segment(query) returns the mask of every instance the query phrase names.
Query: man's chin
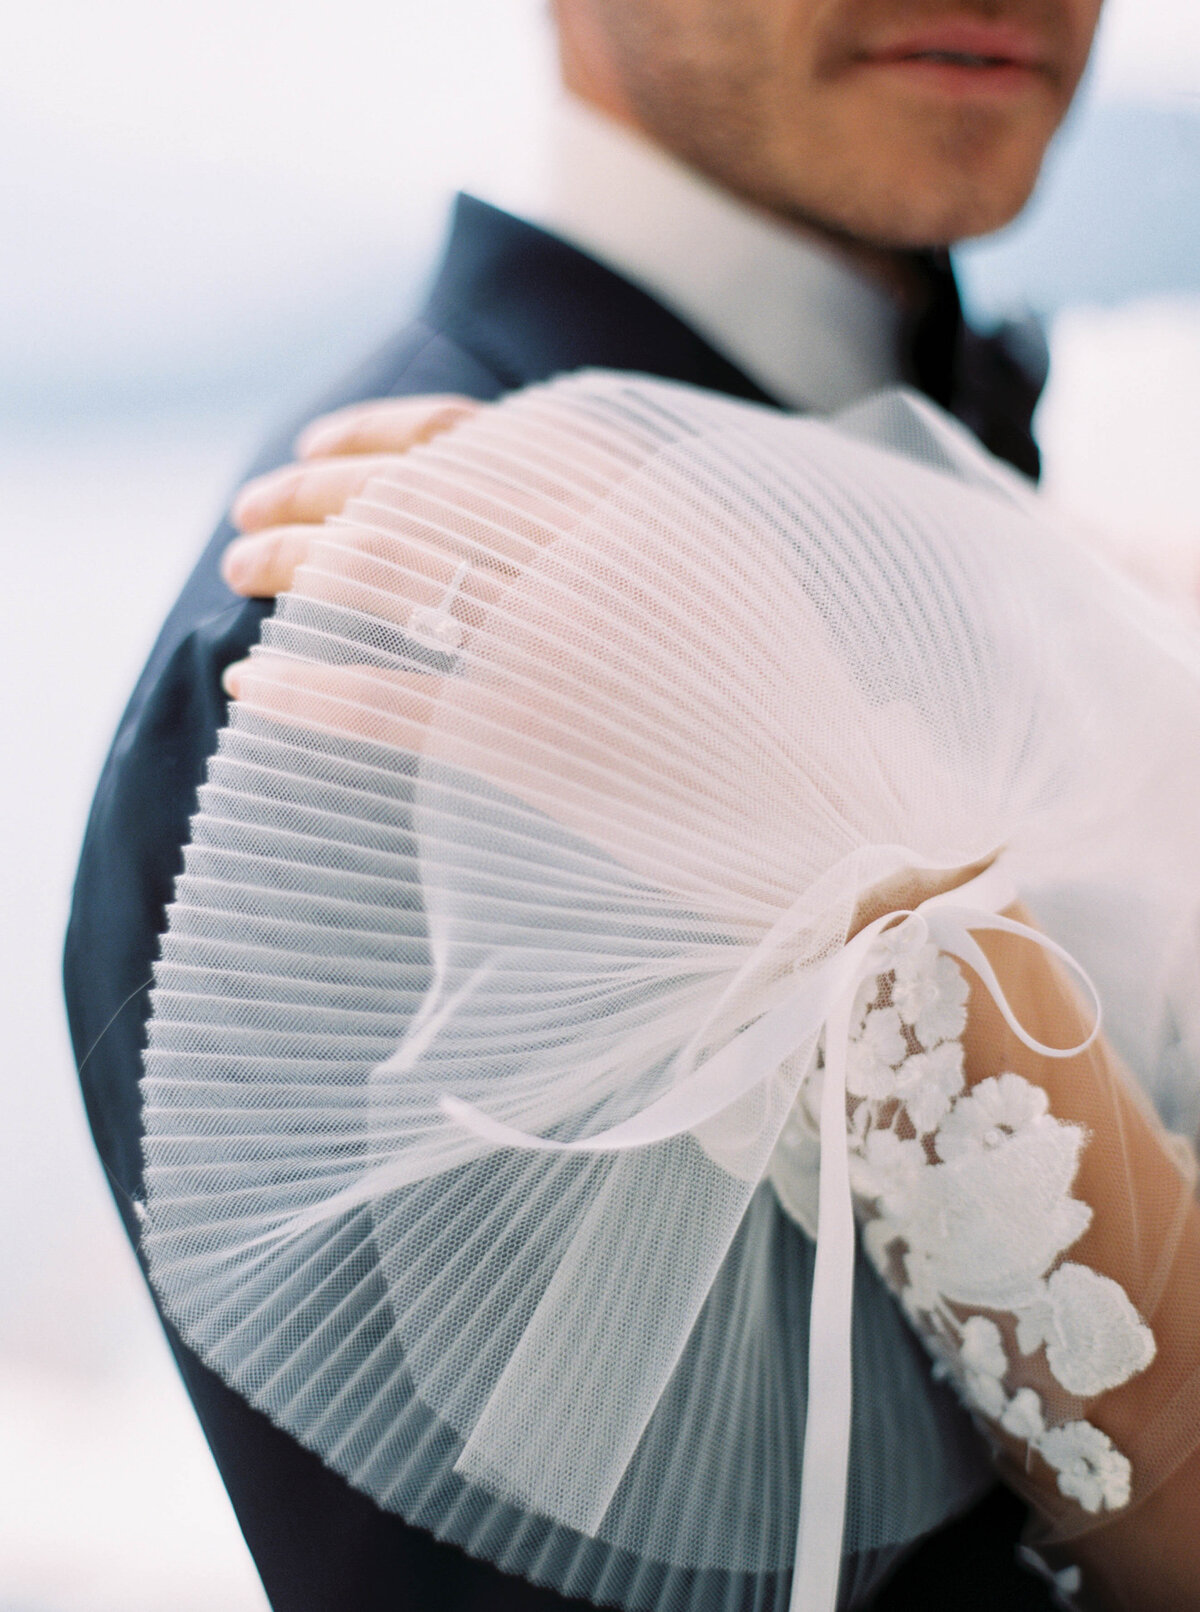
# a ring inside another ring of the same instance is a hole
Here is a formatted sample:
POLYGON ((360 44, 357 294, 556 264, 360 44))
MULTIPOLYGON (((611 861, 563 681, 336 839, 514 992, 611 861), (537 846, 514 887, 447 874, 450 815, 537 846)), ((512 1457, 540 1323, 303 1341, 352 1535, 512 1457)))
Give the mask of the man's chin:
POLYGON ((862 185, 853 193, 844 197, 779 199, 772 210, 848 244, 895 252, 943 248, 1001 230, 1018 216, 1033 193, 1038 177, 1037 172, 987 186, 965 182, 961 172, 949 176, 942 183, 906 184, 899 177, 891 184, 862 185))
POLYGON ((724 187, 781 218, 812 229, 846 245, 893 253, 942 247, 997 231, 1015 219, 1032 195, 1055 123, 1049 115, 1022 122, 1006 114, 971 112, 918 119, 867 106, 856 123, 833 116, 815 132, 811 126, 768 139, 714 142, 690 129, 684 136, 674 129, 655 136, 666 147, 724 187))
POLYGON ((905 251, 946 245, 998 231, 1018 215, 1035 190, 1045 153, 1057 125, 1055 111, 1044 94, 1019 117, 1011 109, 943 108, 920 116, 892 105, 856 106, 856 121, 832 116, 815 136, 810 127, 778 142, 759 169, 774 176, 777 210, 807 219, 845 238, 877 249, 905 251))

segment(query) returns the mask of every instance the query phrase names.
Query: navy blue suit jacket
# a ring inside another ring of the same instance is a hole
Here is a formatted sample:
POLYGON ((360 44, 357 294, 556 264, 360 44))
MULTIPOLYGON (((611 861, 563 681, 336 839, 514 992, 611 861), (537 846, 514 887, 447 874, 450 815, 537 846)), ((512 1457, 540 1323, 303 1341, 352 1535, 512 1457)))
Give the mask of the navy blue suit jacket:
MULTIPOLYGON (((199 785, 226 712, 220 674, 254 644, 267 604, 236 599, 219 579, 218 558, 235 533, 224 521, 213 536, 167 620, 125 712, 99 783, 86 833, 66 943, 65 972, 68 1013, 88 1117, 121 1214, 136 1247, 135 1203, 141 1192, 140 1072, 151 970, 199 785)), ((295 430, 315 414, 366 397, 456 391, 484 400, 583 365, 635 370, 769 403, 757 386, 649 295, 559 240, 468 197, 460 197, 441 271, 420 317, 278 436, 251 469, 256 474, 289 459, 295 430)), ((376 1612, 428 1608, 443 1612, 535 1612, 574 1603, 500 1574, 385 1514, 232 1393, 166 1327, 169 1338, 276 1612, 376 1612)), ((929 261, 933 300, 910 351, 912 381, 956 413, 994 450, 1032 474, 1038 467, 1028 422, 1041 383, 1012 344, 978 338, 964 323, 948 267, 929 261)), ((934 1579, 948 1571, 945 1606, 953 1606, 956 1550, 971 1554, 973 1595, 987 1589, 976 1554, 985 1548, 997 1551, 997 1571, 1018 1588, 995 1606, 1043 1606, 1031 1581, 1015 1581, 1007 1564, 1015 1511, 987 1521, 979 1542, 951 1529, 932 1560, 934 1579)), ((941 1606, 926 1574, 911 1590, 926 1609, 941 1606)), ((929 1545, 904 1572, 918 1569, 929 1545)))

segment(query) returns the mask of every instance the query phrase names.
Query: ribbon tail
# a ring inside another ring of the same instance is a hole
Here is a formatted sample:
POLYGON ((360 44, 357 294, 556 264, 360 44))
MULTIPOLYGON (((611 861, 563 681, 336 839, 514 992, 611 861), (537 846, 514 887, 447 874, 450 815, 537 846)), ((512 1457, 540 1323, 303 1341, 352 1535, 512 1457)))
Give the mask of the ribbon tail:
POLYGON ((849 1175, 846 1123, 846 1054, 848 1042, 850 1002, 844 995, 826 1024, 826 1060, 820 1119, 819 1227, 810 1315, 807 1399, 800 1508, 790 1612, 835 1612, 841 1570, 852 1413, 852 1306, 856 1233, 849 1175))

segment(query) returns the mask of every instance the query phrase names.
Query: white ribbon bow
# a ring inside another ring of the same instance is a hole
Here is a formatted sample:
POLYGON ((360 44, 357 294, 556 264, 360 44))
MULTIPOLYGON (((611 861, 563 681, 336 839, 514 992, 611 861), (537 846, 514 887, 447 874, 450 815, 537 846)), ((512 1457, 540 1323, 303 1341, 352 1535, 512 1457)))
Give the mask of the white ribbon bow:
POLYGON ((1100 1031, 1101 1007, 1094 985, 1079 963, 1049 937, 999 913, 1016 899, 1016 890, 997 862, 973 880, 911 908, 888 912, 861 930, 836 956, 805 974, 788 1000, 751 1023, 683 1082, 627 1120, 592 1136, 569 1142, 550 1141, 498 1121, 448 1093, 439 1100, 444 1115, 494 1146, 553 1152, 619 1152, 645 1147, 690 1132, 736 1103, 825 1028, 825 1071, 820 1114, 819 1227, 810 1314, 807 1410, 791 1612, 835 1612, 842 1556, 852 1404, 851 1350, 855 1232, 846 1125, 846 1068, 853 1007, 860 985, 890 966, 875 942, 895 922, 919 927, 918 942, 929 941, 971 967, 992 997, 1010 1030, 1031 1050, 1044 1057, 1069 1058, 1086 1051, 1100 1031), (1082 980, 1093 1002, 1094 1020, 1090 1035, 1077 1046, 1052 1049, 1029 1035, 1015 1016, 989 960, 971 935, 973 929, 1023 936, 1068 965, 1082 980))

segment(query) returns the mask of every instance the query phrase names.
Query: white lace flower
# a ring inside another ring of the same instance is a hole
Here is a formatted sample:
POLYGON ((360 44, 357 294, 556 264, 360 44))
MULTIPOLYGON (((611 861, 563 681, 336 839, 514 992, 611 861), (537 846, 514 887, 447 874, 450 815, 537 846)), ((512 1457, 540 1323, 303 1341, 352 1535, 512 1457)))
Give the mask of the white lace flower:
POLYGON ((985 1373, 966 1370, 961 1379, 962 1393, 968 1404, 986 1417, 995 1420, 1001 1416, 1007 1403, 1007 1398, 1002 1384, 998 1378, 985 1373))
POLYGON ((953 1099, 962 1092, 964 1084, 963 1049, 960 1041, 945 1041, 933 1051, 909 1056, 900 1066, 896 1074, 895 1093, 905 1104, 907 1113, 916 1131, 923 1135, 935 1130, 951 1107, 953 1099))
POLYGON ((1000 1332, 995 1323, 984 1317, 972 1316, 962 1327, 955 1372, 963 1396, 970 1406, 992 1419, 1000 1417, 1008 1403, 1002 1380, 1008 1365, 1000 1332))
POLYGON ((1033 1572, 1044 1579, 1050 1589, 1054 1599, 1054 1605, 1064 1612, 1075 1612, 1073 1597, 1079 1594, 1083 1585, 1082 1571, 1076 1564, 1070 1564, 1057 1570, 1053 1569, 1036 1551, 1027 1546, 1018 1546, 1017 1557, 1033 1572))
POLYGON ((923 1046, 930 1050, 943 1040, 952 1040, 961 1036, 967 1021, 966 1005, 969 993, 968 983, 952 957, 938 954, 933 964, 931 984, 927 999, 912 1019, 912 1027, 923 1046))
POLYGON ((868 1010, 861 1033, 849 1045, 847 1055, 847 1087, 851 1094, 879 1101, 894 1095, 895 1080, 894 1067, 904 1059, 907 1049, 898 1012, 891 1007, 868 1010))
POLYGON ((919 1260, 914 1262, 894 1222, 885 1217, 865 1221, 862 1231, 863 1246, 877 1273, 897 1293, 902 1307, 918 1330, 925 1331, 928 1317, 939 1306, 940 1296, 927 1279, 927 1267, 919 1260))
POLYGON ((927 925, 923 919, 910 914, 903 921, 884 931, 878 938, 871 955, 879 958, 879 972, 884 975, 904 966, 906 960, 930 948, 927 925))
POLYGON ((1065 1263, 1048 1278, 1047 1292, 1052 1318, 1047 1338, 1046 1357, 1050 1370, 1066 1390, 1083 1398, 1096 1396, 1123 1383, 1147 1368, 1156 1356, 1155 1339, 1118 1283, 1078 1263, 1065 1263))
MULTIPOLYGON (((937 1263, 924 1251, 907 1248, 904 1254, 904 1265, 906 1286, 901 1296, 902 1303, 910 1318, 917 1320, 922 1314, 932 1314, 940 1306, 941 1296, 937 1281, 937 1263)), ((889 1237, 894 1241, 898 1234, 896 1226, 890 1226, 889 1237)))
POLYGON ((1040 1439, 1046 1430, 1041 1399, 1033 1389, 1026 1387, 1018 1390, 1008 1403, 1000 1419, 1002 1428, 1016 1438, 1031 1442, 1040 1439))
POLYGON ((1083 1510, 1094 1515, 1103 1509, 1116 1510, 1128 1504, 1131 1491, 1131 1464, 1102 1430, 1085 1421, 1074 1421, 1046 1431, 1036 1442, 1035 1448, 1058 1474, 1057 1483, 1061 1493, 1078 1501, 1083 1510))
MULTIPOLYGON (((1086 1230, 1093 1215, 1088 1205, 1070 1194, 1084 1140, 1083 1128, 1046 1118, 1011 1135, 998 1131, 997 1146, 960 1151, 950 1162, 930 1165, 908 1194, 907 1216, 901 1229, 911 1249, 925 1252, 935 1262, 937 1287, 947 1301, 983 1310, 1022 1313, 1045 1297, 1044 1275, 1086 1230)), ((945 1132, 973 1099, 961 1098, 934 1138, 940 1150, 945 1132)))
POLYGON ((1000 1331, 996 1324, 988 1318, 976 1315, 969 1318, 963 1325, 959 1349, 960 1357, 964 1365, 970 1369, 997 1378, 1003 1377, 1009 1367, 1000 1331))
POLYGON ((855 1041, 862 1035, 868 1010, 874 1005, 880 993, 880 976, 872 975, 861 981, 851 1008, 850 1021, 850 1040, 855 1041))
POLYGON ((937 975, 938 949, 934 943, 927 942, 906 949, 894 946, 891 965, 893 973, 891 999, 906 1024, 913 1025, 922 1012, 939 1001, 939 984, 937 975))
MULTIPOLYGON (((865 1252, 876 1270, 886 1281, 891 1279, 891 1249, 897 1238, 896 1228, 887 1220, 879 1218, 866 1221, 862 1231, 862 1241, 865 1252)), ((901 1294, 901 1302, 907 1306, 911 1288, 906 1286, 901 1294)))
POLYGON ((936 1146, 939 1157, 947 1161, 995 1149, 1010 1136, 1026 1132, 1048 1113, 1048 1098, 1044 1090, 1011 1072, 984 1079, 957 1103, 938 1131, 936 1146))
POLYGON ((900 1139, 890 1130, 876 1130, 867 1135, 862 1155, 852 1155, 849 1161, 853 1187, 860 1196, 878 1201, 881 1212, 894 1223, 904 1222, 910 1212, 913 1196, 919 1189, 922 1175, 929 1168, 923 1146, 917 1141, 900 1139))

